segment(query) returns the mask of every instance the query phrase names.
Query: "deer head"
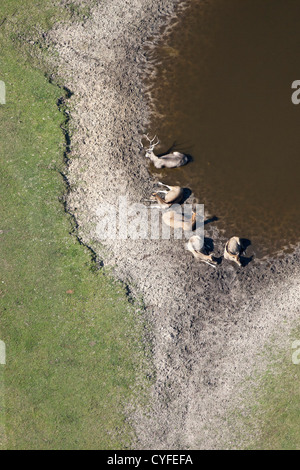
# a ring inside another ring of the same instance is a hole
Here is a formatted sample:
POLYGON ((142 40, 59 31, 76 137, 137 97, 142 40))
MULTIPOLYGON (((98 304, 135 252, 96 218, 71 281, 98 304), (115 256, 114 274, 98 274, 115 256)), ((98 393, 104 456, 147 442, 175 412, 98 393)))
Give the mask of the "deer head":
POLYGON ((152 158, 150 157, 155 154, 153 152, 154 149, 160 142, 157 137, 156 134, 151 140, 148 135, 145 135, 145 137, 148 141, 149 142, 149 146, 146 150, 145 156, 148 158, 152 158))

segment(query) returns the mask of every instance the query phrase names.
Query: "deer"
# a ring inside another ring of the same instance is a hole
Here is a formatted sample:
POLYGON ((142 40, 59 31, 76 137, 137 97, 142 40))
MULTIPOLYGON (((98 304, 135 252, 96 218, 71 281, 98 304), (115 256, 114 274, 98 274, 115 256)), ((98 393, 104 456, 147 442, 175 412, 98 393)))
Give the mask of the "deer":
POLYGON ((241 241, 239 237, 233 236, 235 237, 232 237, 226 242, 224 252, 224 258, 230 261, 232 261, 238 264, 238 266, 242 266, 240 259, 240 256, 244 250, 241 241))
POLYGON ((216 268, 217 262, 212 255, 213 254, 208 254, 205 246, 201 246, 201 240, 199 236, 197 235, 193 235, 189 240, 186 246, 187 248, 193 255, 197 260, 198 261, 203 262, 215 268, 216 268))
POLYGON ((153 193, 152 195, 156 200, 160 208, 164 209, 170 207, 174 204, 178 204, 182 201, 184 194, 184 189, 179 186, 171 186, 158 182, 157 184, 165 187, 169 189, 167 190, 160 190, 153 193), (164 200, 160 195, 160 193, 165 194, 164 200))
POLYGON ((188 163, 189 159, 188 155, 181 153, 176 151, 159 157, 154 154, 154 149, 160 142, 155 135, 151 140, 146 134, 145 136, 149 143, 149 147, 146 151, 145 156, 151 160, 151 161, 157 169, 166 168, 176 168, 184 165, 188 163))
POLYGON ((163 222, 167 225, 175 229, 177 229, 181 228, 186 231, 190 231, 194 230, 196 223, 196 212, 193 211, 190 219, 185 219, 183 214, 175 211, 168 211, 164 213, 163 212, 162 218, 163 222))

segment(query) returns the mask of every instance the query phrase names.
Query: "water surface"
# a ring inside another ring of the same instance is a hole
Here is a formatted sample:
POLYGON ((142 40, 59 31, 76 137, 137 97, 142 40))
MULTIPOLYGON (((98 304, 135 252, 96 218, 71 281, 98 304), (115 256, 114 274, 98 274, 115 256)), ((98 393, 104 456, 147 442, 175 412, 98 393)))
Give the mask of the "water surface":
POLYGON ((290 249, 300 240, 300 201, 299 182, 300 160, 300 107, 292 104, 292 82, 300 78, 300 0, 193 0, 163 41, 151 54, 151 61, 155 64, 156 74, 151 83, 151 87, 154 109, 149 133, 158 135, 162 144, 156 153, 165 151, 175 143, 175 149, 191 154, 195 160, 184 167, 173 170, 152 170, 167 183, 177 183, 190 188, 209 213, 218 217, 216 226, 228 236, 237 235, 251 240, 253 249, 258 256, 271 255, 290 249))

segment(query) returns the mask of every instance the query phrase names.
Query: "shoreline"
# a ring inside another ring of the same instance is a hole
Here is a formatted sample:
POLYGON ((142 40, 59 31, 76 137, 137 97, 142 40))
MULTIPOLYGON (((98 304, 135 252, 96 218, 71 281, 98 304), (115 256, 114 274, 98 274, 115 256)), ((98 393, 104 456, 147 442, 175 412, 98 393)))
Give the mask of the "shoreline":
MULTIPOLYGON (((59 52, 59 75, 64 85, 74 93, 70 99, 71 119, 71 147, 67 175, 70 186, 67 205, 77 222, 80 239, 94 250, 106 266, 112 266, 117 277, 130 286, 132 293, 142 295, 145 303, 145 318, 152 326, 153 357, 157 378, 152 390, 151 415, 145 416, 142 409, 131 417, 137 436, 136 449, 227 448, 233 432, 223 421, 226 411, 235 401, 236 390, 256 366, 258 354, 274 336, 283 348, 297 314, 300 303, 299 276, 300 247, 283 258, 264 262, 255 260, 240 270, 224 262, 215 270, 196 262, 184 248, 182 241, 163 240, 118 240, 99 243, 95 234, 95 208, 104 202, 117 206, 119 195, 127 195, 132 203, 148 198, 153 189, 153 180, 148 170, 148 163, 141 153, 140 139, 149 122, 150 106, 142 80, 142 73, 147 74, 151 68, 147 62, 142 48, 149 37, 159 37, 160 31, 174 16, 176 2, 169 0, 135 0, 123 2, 111 2, 93 7, 92 16, 85 24, 57 25, 48 36, 49 44, 59 52)), ((215 240, 216 254, 221 255, 224 241, 213 227, 208 227, 206 234, 215 240)))

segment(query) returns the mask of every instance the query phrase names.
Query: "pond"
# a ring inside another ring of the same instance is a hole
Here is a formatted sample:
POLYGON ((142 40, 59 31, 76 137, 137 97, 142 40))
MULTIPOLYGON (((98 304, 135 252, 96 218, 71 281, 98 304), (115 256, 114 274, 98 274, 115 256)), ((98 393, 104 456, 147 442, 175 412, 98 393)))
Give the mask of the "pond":
POLYGON ((151 135, 157 134, 162 144, 154 150, 159 154, 171 148, 191 155, 194 161, 179 169, 157 170, 152 167, 152 173, 168 184, 179 184, 192 190, 199 203, 204 203, 208 214, 218 218, 215 224, 227 237, 235 235, 251 240, 253 250, 258 257, 272 256, 291 250, 300 238, 300 196, 299 185, 300 163, 300 107, 293 104, 291 98, 293 91, 291 87, 294 80, 300 79, 300 33, 299 22, 300 0, 215 0, 207 1, 193 0, 187 9, 179 12, 179 17, 157 47, 148 53, 156 72, 149 83, 151 87, 153 113, 148 131, 151 135))

